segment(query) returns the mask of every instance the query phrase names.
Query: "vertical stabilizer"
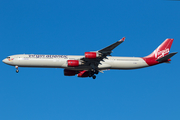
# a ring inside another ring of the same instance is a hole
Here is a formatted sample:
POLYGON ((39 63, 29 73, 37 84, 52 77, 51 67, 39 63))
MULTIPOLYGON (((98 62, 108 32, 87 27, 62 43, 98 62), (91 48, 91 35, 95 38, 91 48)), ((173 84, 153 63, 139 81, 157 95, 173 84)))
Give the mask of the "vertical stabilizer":
POLYGON ((174 39, 171 39, 169 38, 167 39, 156 49, 149 55, 144 58, 151 58, 158 59, 163 57, 169 54, 170 49, 174 39))

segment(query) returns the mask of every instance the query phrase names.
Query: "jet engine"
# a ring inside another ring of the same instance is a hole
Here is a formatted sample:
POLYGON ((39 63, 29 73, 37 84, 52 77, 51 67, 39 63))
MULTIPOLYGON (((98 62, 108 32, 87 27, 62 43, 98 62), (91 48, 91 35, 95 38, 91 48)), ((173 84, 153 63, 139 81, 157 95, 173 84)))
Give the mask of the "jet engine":
POLYGON ((85 52, 85 58, 92 59, 94 59, 100 56, 99 55, 97 52, 85 52))
POLYGON ((89 77, 89 72, 85 70, 81 71, 80 70, 77 76, 80 77, 89 77))
POLYGON ((76 75, 76 71, 72 70, 64 69, 64 76, 72 76, 76 75))
POLYGON ((81 63, 79 60, 78 60, 67 60, 68 67, 77 67, 82 64, 81 63))

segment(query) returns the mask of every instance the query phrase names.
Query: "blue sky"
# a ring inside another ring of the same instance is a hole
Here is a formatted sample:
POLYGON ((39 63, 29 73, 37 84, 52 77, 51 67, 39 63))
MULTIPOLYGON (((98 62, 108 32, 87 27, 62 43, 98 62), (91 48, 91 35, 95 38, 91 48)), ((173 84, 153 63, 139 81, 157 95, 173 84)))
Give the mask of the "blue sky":
MULTIPOLYGON (((141 0, 129 0, 125 1, 113 0, 94 0, 88 1, 80 0, 76 1, 70 0, 63 1, 55 0, 29 0, 31 1, 18 0, 0 1, 0 49, 1 53, 0 58, 1 60, 10 55, 19 54, 37 54, 82 55, 88 51, 93 51, 101 49, 115 42, 125 36, 126 40, 112 52, 112 56, 133 56, 142 57, 148 55, 160 44, 167 38, 175 38, 170 52, 175 52, 180 51, 180 38, 179 34, 180 28, 180 1, 151 0, 147 1, 141 0)), ((0 73, 1 77, 0 82, 0 119, 3 120, 93 120, 146 120, 157 120, 161 119, 165 120, 180 119, 180 96, 179 58, 179 53, 172 58, 171 64, 163 64, 147 68, 126 71, 120 70, 113 70, 107 71, 103 74, 98 74, 97 79, 72 77, 67 77, 63 75, 63 69, 44 68, 20 68, 18 74, 15 73, 15 68, 0 62, 0 73)))

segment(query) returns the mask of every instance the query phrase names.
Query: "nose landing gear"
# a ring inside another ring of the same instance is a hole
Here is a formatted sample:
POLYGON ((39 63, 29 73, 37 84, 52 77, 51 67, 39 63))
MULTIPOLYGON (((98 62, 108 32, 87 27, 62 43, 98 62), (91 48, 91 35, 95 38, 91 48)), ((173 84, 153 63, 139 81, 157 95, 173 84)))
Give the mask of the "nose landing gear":
POLYGON ((19 72, 18 67, 19 66, 15 66, 16 70, 16 74, 17 73, 19 72))

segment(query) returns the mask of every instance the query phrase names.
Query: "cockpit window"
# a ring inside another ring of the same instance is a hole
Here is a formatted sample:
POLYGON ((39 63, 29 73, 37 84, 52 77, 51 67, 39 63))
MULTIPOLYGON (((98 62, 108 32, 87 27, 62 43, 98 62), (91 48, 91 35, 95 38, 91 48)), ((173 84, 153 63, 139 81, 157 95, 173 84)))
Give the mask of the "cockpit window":
POLYGON ((7 59, 10 59, 10 57, 7 57, 7 59))

